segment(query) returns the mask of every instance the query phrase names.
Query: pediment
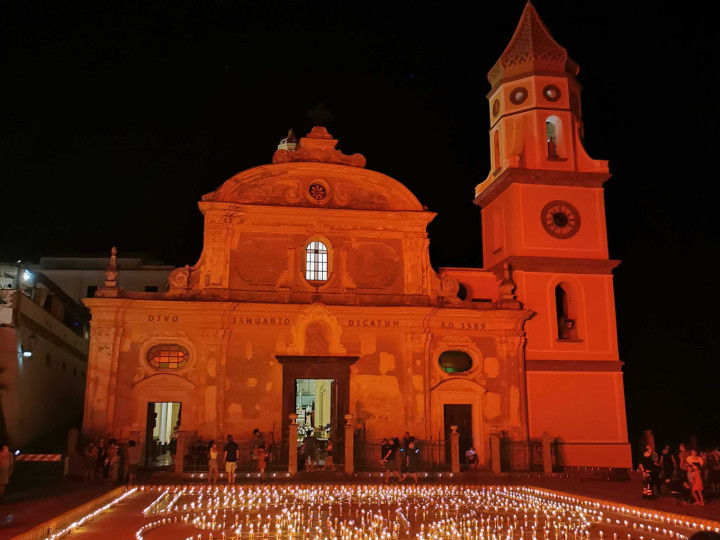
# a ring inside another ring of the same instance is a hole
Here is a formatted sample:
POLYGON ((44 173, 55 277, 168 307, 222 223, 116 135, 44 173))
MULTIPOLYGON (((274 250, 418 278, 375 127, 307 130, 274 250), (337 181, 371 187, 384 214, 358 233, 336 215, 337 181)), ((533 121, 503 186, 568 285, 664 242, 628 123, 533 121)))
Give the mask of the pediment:
POLYGON ((157 374, 142 380, 135 384, 135 389, 169 390, 180 391, 190 391, 195 389, 196 385, 184 378, 180 376, 172 374, 157 374))
POLYGON ((483 386, 476 382, 465 378, 453 378, 441 382, 432 389, 431 392, 466 392, 485 393, 487 390, 483 386))

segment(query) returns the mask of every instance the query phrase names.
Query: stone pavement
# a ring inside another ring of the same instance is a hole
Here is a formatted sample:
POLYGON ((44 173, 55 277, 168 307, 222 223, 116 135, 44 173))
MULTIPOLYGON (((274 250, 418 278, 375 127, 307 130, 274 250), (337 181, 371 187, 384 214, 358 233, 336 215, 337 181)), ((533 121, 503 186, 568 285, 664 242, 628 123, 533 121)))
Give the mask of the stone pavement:
MULTIPOLYGON (((720 497, 711 497, 705 507, 677 505, 670 496, 650 501, 641 498, 641 484, 636 481, 609 481, 593 479, 554 478, 550 479, 535 475, 515 475, 511 477, 495 477, 482 473, 467 472, 451 477, 421 479, 422 483, 529 485, 636 506, 695 517, 720 521, 720 497)), ((92 485, 60 486, 63 490, 29 499, 3 503, 0 507, 0 539, 9 538, 107 492, 109 487, 92 485)), ((70 538, 79 537, 88 540, 115 538, 132 538, 141 525, 150 520, 141 516, 142 511, 158 494, 145 492, 127 499, 72 534, 70 538)), ((349 483, 344 474, 326 473, 300 473, 297 477, 290 479, 277 477, 266 481, 273 484, 286 483, 300 484, 321 483, 349 483)), ((145 537, 149 540, 164 538, 171 532, 173 537, 186 538, 193 529, 181 524, 149 532, 145 537)), ((352 483, 378 483, 382 481, 378 476, 359 475, 352 483)), ((170 477, 152 478, 149 484, 169 484, 170 477)), ((247 484, 249 479, 239 479, 238 485, 247 484)), ((251 483, 258 483, 257 478, 251 478, 251 483)))
POLYGON ((58 484, 58 485, 37 490, 30 490, 9 495, 5 502, 0 502, 0 539, 11 538, 38 525, 102 495, 113 488, 106 486, 93 484, 89 485, 58 484))
POLYGON ((720 521, 720 497, 713 494, 706 494, 706 506, 683 505, 679 504, 671 497, 664 496, 654 500, 648 500, 641 497, 642 486, 640 482, 632 481, 618 482, 598 480, 558 479, 529 478, 524 481, 520 478, 494 482, 500 483, 525 484, 600 499, 605 499, 623 504, 638 506, 660 511, 682 514, 689 516, 720 521))

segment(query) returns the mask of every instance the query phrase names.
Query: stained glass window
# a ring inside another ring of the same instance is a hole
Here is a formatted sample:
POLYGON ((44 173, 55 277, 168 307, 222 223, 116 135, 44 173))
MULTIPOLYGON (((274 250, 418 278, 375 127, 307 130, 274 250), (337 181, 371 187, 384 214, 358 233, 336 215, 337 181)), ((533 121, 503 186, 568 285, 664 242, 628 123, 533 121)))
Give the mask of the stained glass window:
POLYGON ((151 347, 147 354, 147 358, 149 362, 153 367, 161 369, 177 369, 185 365, 189 359, 189 351, 180 345, 170 344, 161 344, 151 347))

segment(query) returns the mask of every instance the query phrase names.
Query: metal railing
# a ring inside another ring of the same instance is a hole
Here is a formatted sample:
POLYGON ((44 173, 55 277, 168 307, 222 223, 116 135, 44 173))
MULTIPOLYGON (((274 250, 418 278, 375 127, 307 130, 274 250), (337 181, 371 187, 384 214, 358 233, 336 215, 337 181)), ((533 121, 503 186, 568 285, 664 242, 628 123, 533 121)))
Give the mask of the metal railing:
POLYGON ((515 441, 504 439, 500 442, 501 458, 501 470, 504 472, 541 472, 543 469, 543 456, 542 441, 538 440, 520 441, 515 441))
MULTIPOLYGON (((183 464, 183 472, 208 472, 209 449, 210 445, 210 440, 195 439, 188 442, 183 464)), ((271 444, 265 443, 266 449, 269 449, 266 461, 266 470, 287 470, 288 450, 287 440, 276 441, 271 444)), ((238 455, 237 470, 241 472, 250 472, 257 471, 257 461, 253 459, 252 451, 255 444, 248 441, 236 441, 239 448, 238 455)), ((218 441, 218 463, 220 470, 224 471, 224 441, 218 441)))
MULTIPOLYGON (((381 451, 382 439, 355 439, 354 444, 354 455, 355 469, 368 471, 393 470, 397 468, 396 463, 390 462, 386 464, 381 463, 381 451)), ((450 470, 450 464, 446 462, 445 445, 445 440, 430 439, 428 440, 416 440, 416 447, 420 449, 419 457, 418 470, 424 471, 439 470, 450 470)))

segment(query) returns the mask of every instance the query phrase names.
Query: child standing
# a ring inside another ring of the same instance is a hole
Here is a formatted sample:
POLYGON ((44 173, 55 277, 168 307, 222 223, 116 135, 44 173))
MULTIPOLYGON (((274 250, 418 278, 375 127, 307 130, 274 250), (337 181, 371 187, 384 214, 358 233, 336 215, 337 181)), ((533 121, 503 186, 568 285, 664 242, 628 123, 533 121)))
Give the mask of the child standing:
POLYGON ((690 485, 692 495, 695 502, 692 504, 704 506, 703 489, 703 482, 699 467, 694 463, 689 463, 688 468, 688 482, 690 485))
POLYGON ((263 477, 265 472, 267 455, 264 443, 257 446, 255 453, 257 460, 257 464, 259 472, 261 477, 263 477))
POLYGON ((217 483, 219 469, 218 466, 218 456, 219 452, 218 447, 216 441, 212 441, 209 449, 208 450, 208 483, 211 484, 217 483))
POLYGON ((333 460, 333 444, 331 439, 328 439, 326 445, 326 449, 325 447, 326 452, 325 463, 321 471, 335 471, 335 468, 333 460))

